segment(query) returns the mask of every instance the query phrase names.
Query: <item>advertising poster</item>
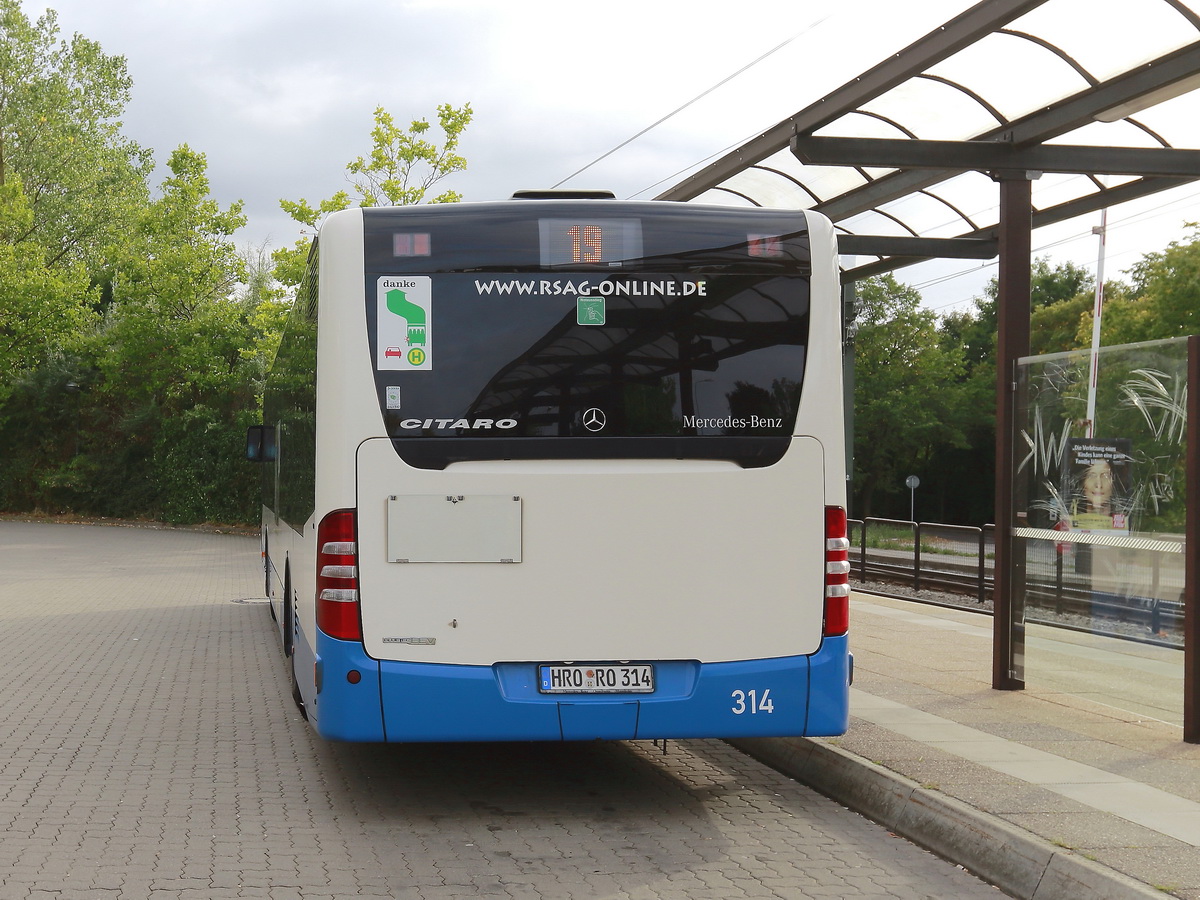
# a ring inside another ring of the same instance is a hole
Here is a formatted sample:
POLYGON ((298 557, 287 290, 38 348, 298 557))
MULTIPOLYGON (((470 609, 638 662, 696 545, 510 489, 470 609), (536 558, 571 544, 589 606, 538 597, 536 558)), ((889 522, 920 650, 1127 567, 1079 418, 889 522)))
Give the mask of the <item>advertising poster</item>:
POLYGON ((1072 529, 1111 533, 1128 533, 1130 529, 1131 497, 1131 456, 1132 442, 1128 439, 1072 439, 1069 443, 1065 474, 1067 506, 1072 529))

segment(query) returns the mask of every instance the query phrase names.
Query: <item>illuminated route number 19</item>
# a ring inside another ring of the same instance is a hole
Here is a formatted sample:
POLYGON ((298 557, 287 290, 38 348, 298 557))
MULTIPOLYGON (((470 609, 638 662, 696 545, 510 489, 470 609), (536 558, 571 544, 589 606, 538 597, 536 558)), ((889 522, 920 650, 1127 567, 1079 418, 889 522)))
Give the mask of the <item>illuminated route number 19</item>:
POLYGON ((603 260, 602 249, 603 228, 596 225, 574 225, 568 229, 567 233, 570 237, 572 242, 572 261, 578 263, 599 263, 603 260))
POLYGON ((769 714, 774 712, 774 705, 770 695, 770 688, 762 691, 761 696, 754 689, 747 691, 737 690, 733 691, 731 696, 734 702, 731 711, 736 715, 765 713, 769 714))

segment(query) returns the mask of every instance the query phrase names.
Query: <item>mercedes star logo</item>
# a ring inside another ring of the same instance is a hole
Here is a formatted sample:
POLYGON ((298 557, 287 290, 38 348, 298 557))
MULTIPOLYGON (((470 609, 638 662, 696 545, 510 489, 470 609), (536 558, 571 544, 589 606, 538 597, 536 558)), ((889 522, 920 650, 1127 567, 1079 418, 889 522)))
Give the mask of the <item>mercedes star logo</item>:
POLYGON ((606 417, 603 411, 597 408, 589 408, 583 415, 583 424, 589 431, 596 432, 602 430, 606 424, 606 417))

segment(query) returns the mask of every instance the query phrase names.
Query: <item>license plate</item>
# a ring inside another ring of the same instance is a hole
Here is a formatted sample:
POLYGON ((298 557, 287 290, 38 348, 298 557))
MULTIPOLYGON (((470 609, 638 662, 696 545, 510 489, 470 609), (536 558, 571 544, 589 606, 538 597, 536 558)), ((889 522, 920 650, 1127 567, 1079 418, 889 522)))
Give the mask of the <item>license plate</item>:
POLYGON ((654 691, 654 671, 652 665, 545 665, 539 666, 539 690, 543 693, 649 693, 654 691))

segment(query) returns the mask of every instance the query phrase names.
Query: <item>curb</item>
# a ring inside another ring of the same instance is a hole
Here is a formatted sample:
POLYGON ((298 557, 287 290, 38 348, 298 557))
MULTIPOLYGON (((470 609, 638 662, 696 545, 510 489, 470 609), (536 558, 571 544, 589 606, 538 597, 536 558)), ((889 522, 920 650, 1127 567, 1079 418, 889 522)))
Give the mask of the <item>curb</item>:
POLYGON ((1020 900, 1148 900, 1168 896, 1137 880, 1064 849, 996 817, 939 792, 923 788, 912 780, 839 748, 803 737, 728 740, 734 747, 963 868, 1020 900))

